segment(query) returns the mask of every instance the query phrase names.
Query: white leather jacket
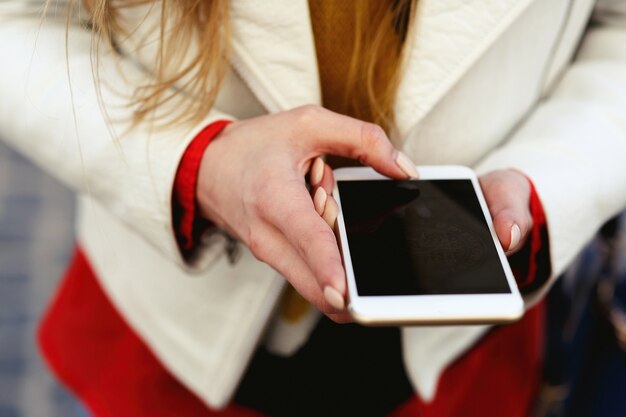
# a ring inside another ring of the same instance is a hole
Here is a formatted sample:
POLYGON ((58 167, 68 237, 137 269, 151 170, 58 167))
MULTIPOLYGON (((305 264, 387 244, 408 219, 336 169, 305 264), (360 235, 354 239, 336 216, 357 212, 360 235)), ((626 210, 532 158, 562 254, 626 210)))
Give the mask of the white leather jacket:
MULTIPOLYGON (((144 125, 129 131, 125 103, 135 86, 150 76, 158 11, 136 7, 125 16, 134 36, 120 41, 123 57, 101 56, 101 102, 95 90, 90 58, 91 34, 78 25, 70 25, 67 60, 65 50, 65 21, 62 7, 49 7, 46 20, 39 18, 43 0, 0 1, 0 137, 77 191, 79 204, 78 237, 106 291, 127 321, 172 373, 211 407, 223 406, 233 393, 250 356, 268 325, 284 282, 270 267, 259 262, 246 251, 234 266, 227 261, 220 241, 208 241, 192 264, 185 262, 178 251, 171 222, 171 195, 176 168, 188 143, 204 125, 220 118, 240 119, 310 103, 320 104, 320 88, 307 0, 232 0, 233 53, 231 74, 223 85, 213 112, 199 125, 164 131, 144 125)), ((593 0, 420 0, 406 68, 395 103, 398 131, 391 140, 419 164, 464 164, 482 173, 499 168, 517 168, 533 179, 547 215, 554 278, 561 273, 604 221, 626 207, 626 1, 604 0, 595 5, 594 24, 587 26, 594 7, 593 0)), ((426 399, 433 397, 440 373, 483 334, 487 326, 403 328, 403 350, 408 374, 416 390, 426 399)), ((306 341, 307 332, 300 329, 279 329, 284 335, 293 330, 297 343, 274 342, 287 354, 306 341)), ((550 282, 526 299, 529 306, 548 290, 550 282)))

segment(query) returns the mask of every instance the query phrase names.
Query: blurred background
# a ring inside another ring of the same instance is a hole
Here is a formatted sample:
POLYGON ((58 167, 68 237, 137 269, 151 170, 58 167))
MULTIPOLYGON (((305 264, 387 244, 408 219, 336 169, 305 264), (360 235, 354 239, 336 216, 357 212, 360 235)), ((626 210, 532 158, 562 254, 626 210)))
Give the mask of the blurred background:
POLYGON ((0 417, 65 417, 77 415, 77 405, 72 396, 56 383, 39 356, 36 344, 36 330, 38 322, 67 264, 73 246, 73 219, 74 201, 71 193, 52 178, 44 174, 27 161, 0 142, 0 417))
MULTIPOLYGON (((85 412, 69 392, 56 383, 39 356, 36 343, 37 324, 47 305, 63 272, 73 247, 73 197, 71 192, 0 142, 0 417, 29 417, 86 416, 85 412)), ((548 297, 548 312, 545 378, 535 416, 563 417, 626 417, 626 216, 622 215, 604 227, 601 233, 583 252, 548 297)))

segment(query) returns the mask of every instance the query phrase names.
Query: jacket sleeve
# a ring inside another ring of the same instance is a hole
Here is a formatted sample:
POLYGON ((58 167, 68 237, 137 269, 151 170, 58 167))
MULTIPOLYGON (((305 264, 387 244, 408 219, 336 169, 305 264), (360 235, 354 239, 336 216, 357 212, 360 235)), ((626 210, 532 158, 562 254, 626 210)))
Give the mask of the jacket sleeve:
POLYGON ((214 247, 191 263, 184 260, 178 248, 172 223, 172 193, 177 167, 188 144, 204 127, 216 120, 233 118, 215 110, 196 126, 165 129, 151 128, 148 122, 131 129, 129 101, 136 87, 149 81, 150 74, 130 56, 109 53, 102 46, 97 87, 92 62, 92 33, 73 20, 67 28, 63 2, 51 2, 46 16, 42 18, 43 2, 25 1, 9 1, 0 3, 0 56, 3 63, 0 67, 0 138, 28 157, 45 170, 76 190, 97 199, 131 229, 171 259, 186 268, 197 269, 210 262, 218 248, 214 247))
POLYGON ((527 304, 532 305, 545 294, 556 277, 560 275, 603 223, 626 207, 626 1, 600 1, 594 14, 594 21, 584 38, 576 58, 566 70, 555 87, 504 145, 487 156, 476 169, 480 174, 494 169, 514 167, 526 173, 535 185, 544 207, 548 228, 551 258, 551 277, 546 284, 526 297, 527 304))

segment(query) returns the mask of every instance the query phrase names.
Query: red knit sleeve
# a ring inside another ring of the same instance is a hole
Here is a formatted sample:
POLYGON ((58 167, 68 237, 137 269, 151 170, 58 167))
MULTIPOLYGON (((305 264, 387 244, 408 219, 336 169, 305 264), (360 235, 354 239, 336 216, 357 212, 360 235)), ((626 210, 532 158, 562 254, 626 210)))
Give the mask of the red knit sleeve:
POLYGON ((209 221, 200 217, 198 213, 196 194, 200 164, 205 150, 209 144, 223 129, 230 121, 221 120, 210 124, 197 135, 188 146, 182 158, 177 171, 172 199, 173 222, 177 241, 183 255, 189 255, 196 246, 201 235, 213 225, 209 221))
POLYGON ((510 265, 514 274, 520 290, 523 293, 529 293, 538 288, 546 282, 550 276, 551 272, 549 241, 546 219, 542 204, 537 193, 534 185, 530 179, 528 179, 531 187, 531 194, 529 203, 529 207, 533 221, 533 227, 523 248, 518 252, 509 258, 510 265))

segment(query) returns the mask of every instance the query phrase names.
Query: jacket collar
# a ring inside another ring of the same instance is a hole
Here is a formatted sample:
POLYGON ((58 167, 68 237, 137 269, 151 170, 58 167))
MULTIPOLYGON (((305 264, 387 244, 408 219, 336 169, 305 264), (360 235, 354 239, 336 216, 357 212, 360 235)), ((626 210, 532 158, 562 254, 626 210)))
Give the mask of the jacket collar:
POLYGON ((396 101, 396 114, 399 133, 402 137, 428 113, 446 93, 520 15, 534 0, 478 0, 470 2, 463 0, 420 0, 419 6, 406 64, 405 73, 400 85, 396 101))
POLYGON ((252 0, 232 0, 231 5, 233 66, 266 108, 271 112, 286 110, 300 105, 321 103, 321 94, 315 49, 307 0, 280 0, 271 2, 252 0))
MULTIPOLYGON (((402 137, 425 116, 428 112, 532 2, 537 0, 477 0, 470 2, 462 0, 420 0, 413 33, 411 37, 404 76, 399 88, 396 104, 396 111, 399 133, 402 137)), ((318 70, 307 0, 281 0, 270 2, 262 2, 250 0, 234 0, 231 4, 233 35, 233 65, 265 107, 272 112, 284 110, 304 104, 321 104, 321 97, 318 70)))

